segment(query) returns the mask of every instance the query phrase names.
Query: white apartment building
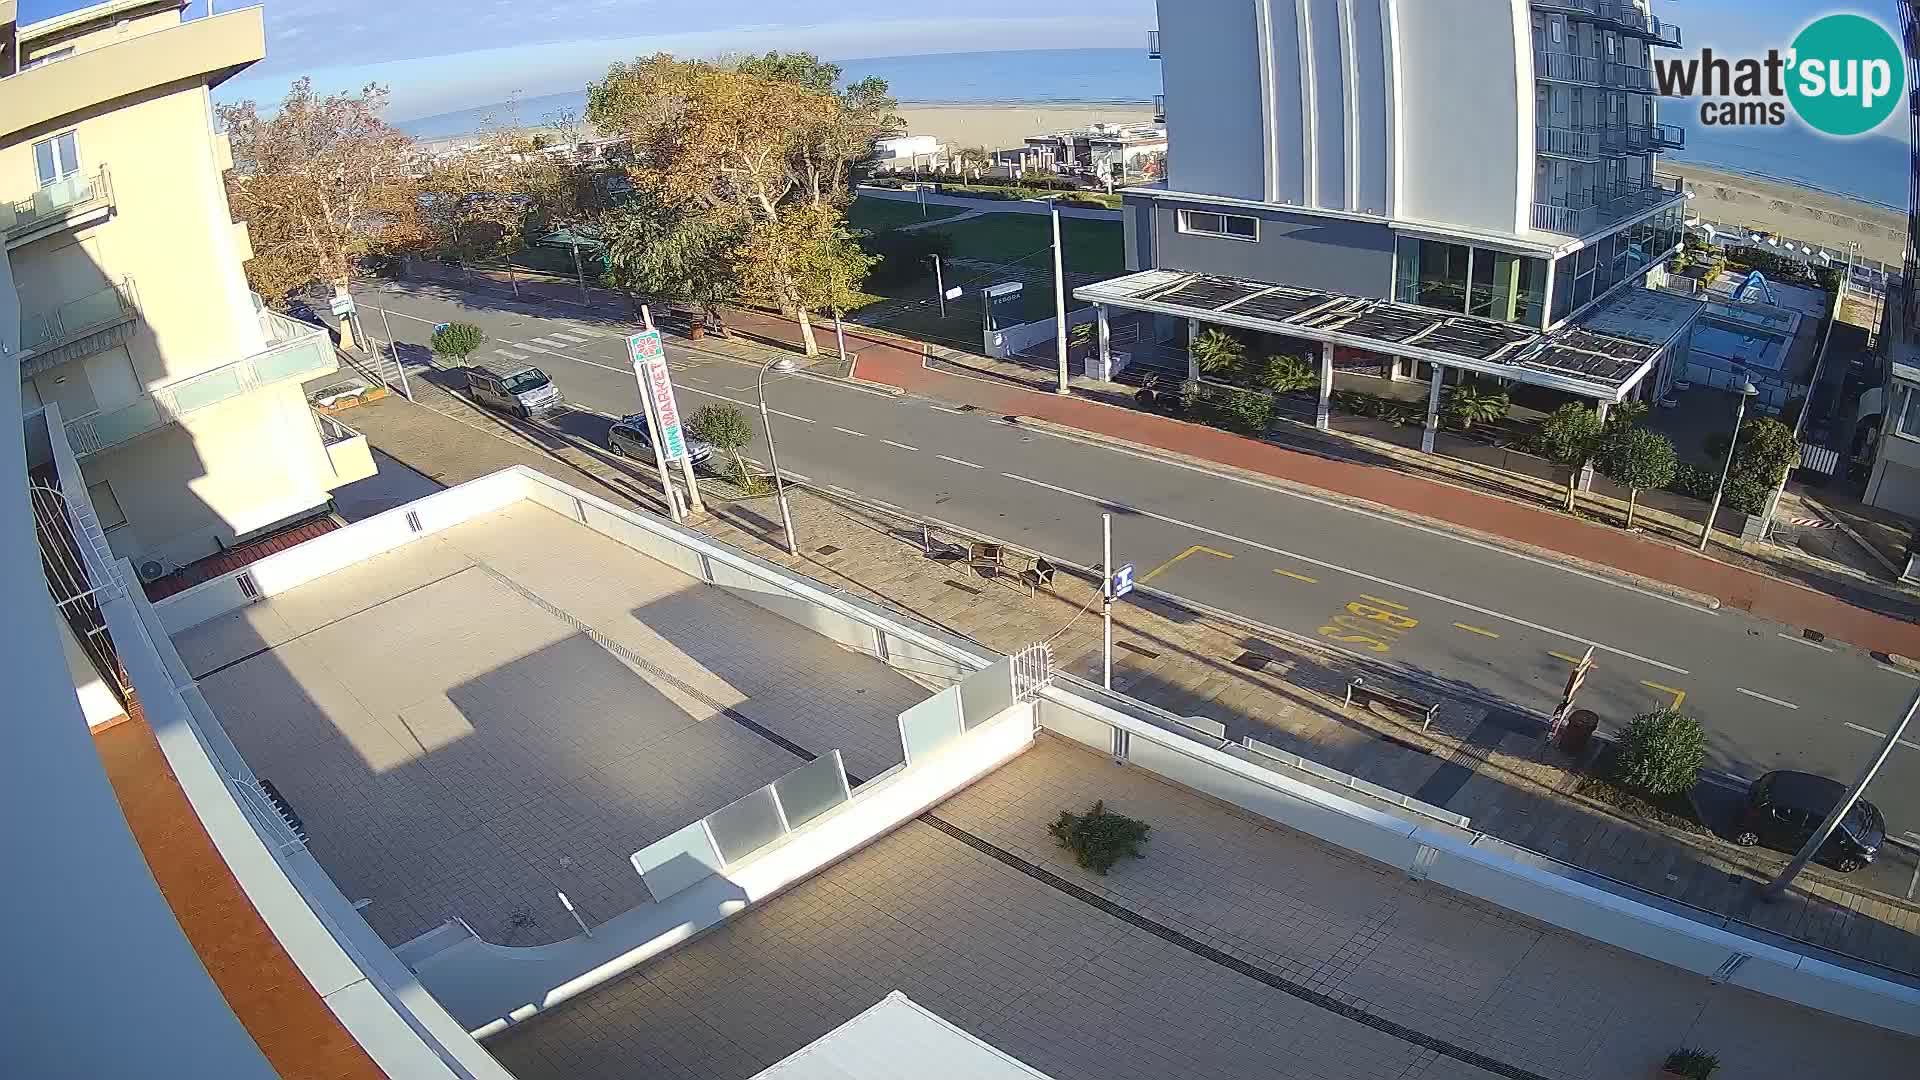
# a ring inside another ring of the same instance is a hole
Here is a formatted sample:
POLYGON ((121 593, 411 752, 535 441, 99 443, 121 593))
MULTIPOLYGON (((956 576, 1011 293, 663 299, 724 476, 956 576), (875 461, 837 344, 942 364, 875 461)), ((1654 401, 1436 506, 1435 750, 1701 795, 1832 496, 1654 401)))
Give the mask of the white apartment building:
POLYGON ((265 55, 263 15, 257 6, 183 22, 184 0, 112 0, 37 23, 17 25, 14 2, 0 3, 0 219, 7 257, 0 261, 0 340, 13 351, 26 411, 52 405, 78 458, 108 544, 147 577, 171 571, 259 533, 327 509, 330 490, 373 471, 363 442, 324 435, 302 392, 303 381, 335 371, 337 359, 324 331, 265 310, 249 291, 242 264, 253 256, 247 228, 230 213, 222 175, 233 165, 230 145, 213 127, 209 91, 265 55))

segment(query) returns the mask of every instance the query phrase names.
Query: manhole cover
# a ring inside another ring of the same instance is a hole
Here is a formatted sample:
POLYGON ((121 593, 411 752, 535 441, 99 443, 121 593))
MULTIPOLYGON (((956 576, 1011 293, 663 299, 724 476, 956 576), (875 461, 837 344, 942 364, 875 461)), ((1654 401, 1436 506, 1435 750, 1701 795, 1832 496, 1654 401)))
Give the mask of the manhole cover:
POLYGON ((838 552, 842 549, 835 545, 823 545, 816 549, 816 553, 823 556, 830 556, 838 552))
POLYGON ((1236 665, 1254 671, 1263 671, 1274 658, 1251 652, 1243 652, 1232 662, 1236 665))
POLYGON ((1809 641, 1817 643, 1824 642, 1826 635, 1822 632, 1811 629, 1803 629, 1802 634, 1803 638, 1809 641))

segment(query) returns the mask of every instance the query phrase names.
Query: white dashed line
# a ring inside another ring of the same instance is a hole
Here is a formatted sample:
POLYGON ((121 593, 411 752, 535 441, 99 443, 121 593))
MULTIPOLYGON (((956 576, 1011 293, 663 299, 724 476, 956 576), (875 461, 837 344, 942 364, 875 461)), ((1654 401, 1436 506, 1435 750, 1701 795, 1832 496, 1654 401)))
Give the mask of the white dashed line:
POLYGON ((1736 692, 1792 710, 1799 710, 1799 705, 1742 687, 1735 687, 1736 692))
POLYGON ((1553 635, 1682 675, 1691 674, 1688 670, 1554 628, 1531 622, 1511 615, 1389 579, 1369 574, 1186 521, 1011 473, 1001 473, 1003 477, 1174 525, 1342 573, 1553 635))
POLYGON ((530 357, 525 354, 518 353, 502 348, 497 348, 492 350, 497 354, 516 361, 527 361, 530 357))
POLYGON ((959 465, 975 469, 982 469, 983 466, 972 462, 945 455, 936 455, 942 460, 959 465))
POLYGON ((1827 652, 1834 651, 1832 647, 1799 636, 1783 633, 1776 633, 1779 638, 1827 652))
POLYGON ((837 426, 833 429, 849 436, 863 438, 868 437, 865 433, 837 426))
POLYGON ((968 415, 963 410, 939 405, 929 405, 928 407, 933 410, 945 412, 957 415, 968 415))
POLYGON ((857 493, 847 488, 837 485, 825 485, 827 490, 849 497, 857 497, 857 493))
POLYGON ((887 439, 882 439, 882 442, 889 446, 908 451, 917 452, 919 448, 914 446, 887 439))
MULTIPOLYGON (((1887 737, 1886 733, 1847 721, 1843 726, 1864 734, 1883 739, 1887 737)), ((1920 745, 1902 738, 1898 744, 1913 749, 1920 750, 1920 745)))
POLYGON ((577 344, 584 344, 588 339, 572 333, 555 331, 550 334, 551 337, 577 344))
POLYGON ((551 338, 545 337, 536 337, 531 339, 532 343, 552 348, 561 347, 565 347, 566 342, 552 340, 551 338))

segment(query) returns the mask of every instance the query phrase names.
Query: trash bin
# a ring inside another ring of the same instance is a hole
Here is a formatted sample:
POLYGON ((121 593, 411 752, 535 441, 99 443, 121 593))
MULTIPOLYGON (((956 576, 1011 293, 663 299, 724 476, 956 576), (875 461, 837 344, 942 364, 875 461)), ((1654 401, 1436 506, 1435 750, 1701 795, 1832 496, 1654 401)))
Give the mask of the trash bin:
POLYGON ((1571 713, 1567 718, 1561 734, 1559 744, 1562 749, 1572 754, 1578 755, 1584 751, 1597 728, 1599 720, 1598 714, 1591 710, 1580 709, 1571 713))

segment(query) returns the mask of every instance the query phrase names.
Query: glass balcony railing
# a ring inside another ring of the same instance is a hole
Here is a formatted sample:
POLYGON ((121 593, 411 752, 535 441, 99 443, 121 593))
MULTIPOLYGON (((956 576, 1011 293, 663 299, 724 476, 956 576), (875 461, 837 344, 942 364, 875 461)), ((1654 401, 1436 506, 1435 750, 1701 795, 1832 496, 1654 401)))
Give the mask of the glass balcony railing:
POLYGON ((1165 95, 1161 94, 1153 96, 1153 112, 1155 122, 1162 123, 1166 122, 1166 116, 1165 95))
POLYGON ((1685 129, 1677 125, 1669 124, 1653 124, 1651 128, 1652 148, 1656 150, 1685 149, 1685 129))
POLYGON ((1543 49, 1535 49, 1535 78, 1551 81, 1598 85, 1602 83, 1603 71, 1602 63, 1598 58, 1559 52, 1543 49))
POLYGON ((1580 190, 1532 204, 1532 224, 1535 229, 1579 238, 1606 228, 1621 220, 1641 214, 1672 201, 1680 195, 1678 187, 1656 180, 1627 180, 1595 185, 1589 190, 1580 190))
POLYGON ((1161 59, 1160 33, 1157 29, 1148 31, 1147 36, 1148 42, 1147 47, 1149 59, 1161 59))
POLYGON ((203 409, 218 405, 266 386, 295 379, 305 380, 337 370, 338 362, 327 331, 267 311, 266 318, 277 325, 276 341, 266 349, 247 358, 152 389, 131 404, 78 417, 64 424, 69 443, 80 459, 107 450, 159 429, 203 409))
POLYGON ((0 229, 9 241, 17 240, 45 227, 112 203, 110 179, 105 167, 92 174, 75 174, 40 188, 27 199, 0 202, 0 229))
POLYGON ((101 330, 132 321, 138 313, 131 278, 50 309, 22 312, 20 326, 21 358, 54 349, 101 330))
POLYGON ((1532 224, 1535 229, 1572 236, 1581 236, 1592 230, 1598 221, 1597 208, 1591 200, 1582 196, 1577 195, 1545 203, 1537 202, 1532 205, 1532 224))

